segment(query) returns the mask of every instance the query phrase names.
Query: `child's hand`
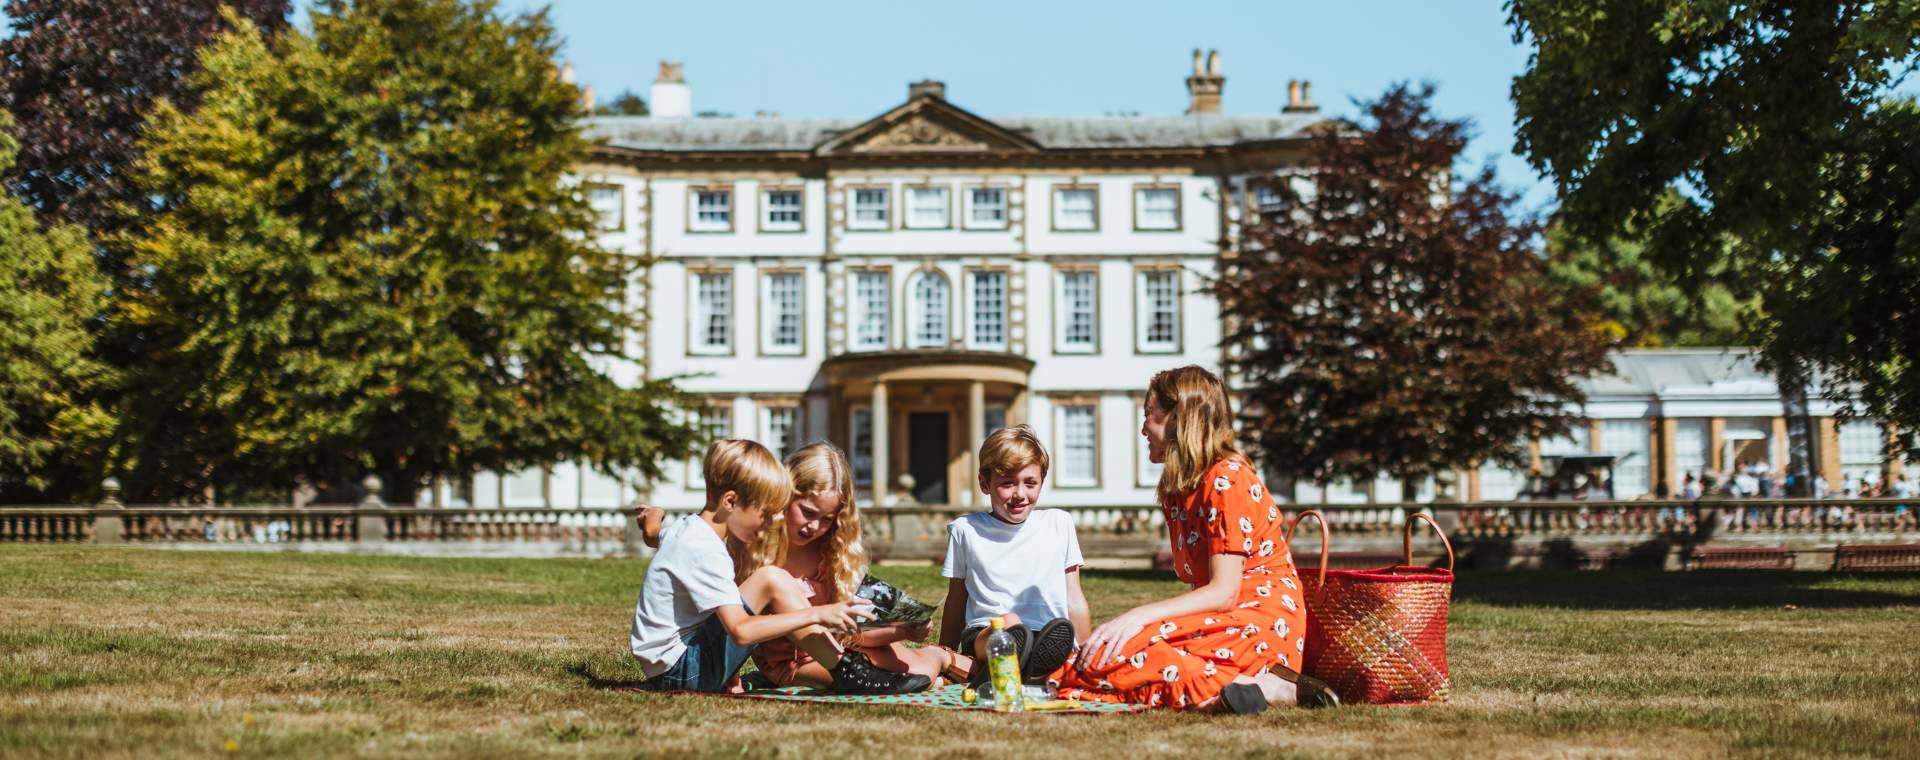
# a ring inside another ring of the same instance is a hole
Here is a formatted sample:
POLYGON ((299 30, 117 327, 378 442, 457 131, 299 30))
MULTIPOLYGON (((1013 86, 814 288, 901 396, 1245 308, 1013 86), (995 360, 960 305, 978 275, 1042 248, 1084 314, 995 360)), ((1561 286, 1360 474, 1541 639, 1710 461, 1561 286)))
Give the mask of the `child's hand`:
POLYGON ((871 602, 857 597, 847 602, 838 602, 812 607, 814 623, 835 633, 848 634, 858 632, 859 621, 874 619, 871 602))
POLYGON ((657 549, 659 545, 665 513, 663 509, 650 505, 637 505, 635 512, 642 534, 642 539, 646 546, 657 549))

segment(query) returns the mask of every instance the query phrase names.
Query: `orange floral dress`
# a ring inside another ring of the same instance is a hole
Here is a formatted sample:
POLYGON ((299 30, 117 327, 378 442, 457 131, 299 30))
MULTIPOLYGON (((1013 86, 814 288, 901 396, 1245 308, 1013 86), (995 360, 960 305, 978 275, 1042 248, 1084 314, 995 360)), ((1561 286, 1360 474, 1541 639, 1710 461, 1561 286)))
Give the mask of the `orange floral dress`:
POLYGON ((1211 555, 1234 554, 1246 557, 1235 610, 1185 615, 1149 624, 1119 649, 1122 656, 1079 672, 1071 662, 1051 676, 1061 698, 1182 708, 1196 707, 1216 697, 1237 676, 1258 674, 1278 666, 1298 671, 1304 649, 1305 607, 1295 566, 1284 538, 1285 524, 1280 509, 1249 464, 1223 459, 1208 470, 1198 490, 1163 506, 1178 578, 1196 588, 1209 584, 1211 555))

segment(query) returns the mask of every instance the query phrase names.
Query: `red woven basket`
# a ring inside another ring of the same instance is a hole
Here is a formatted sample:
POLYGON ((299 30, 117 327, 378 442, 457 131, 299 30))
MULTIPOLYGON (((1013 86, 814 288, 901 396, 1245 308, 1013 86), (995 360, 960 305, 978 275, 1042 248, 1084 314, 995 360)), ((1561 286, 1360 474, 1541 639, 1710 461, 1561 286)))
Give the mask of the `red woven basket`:
POLYGON ((1445 701, 1451 691, 1446 649, 1447 622, 1453 578, 1453 551, 1440 527, 1426 514, 1412 513, 1403 529, 1403 559, 1400 565, 1368 570, 1327 570, 1329 536, 1326 520, 1318 511, 1302 511, 1287 533, 1288 546, 1292 546, 1292 533, 1309 515, 1318 521, 1322 538, 1319 575, 1302 574, 1301 579, 1307 601, 1307 624, 1304 672, 1330 684, 1347 703, 1396 704, 1445 701), (1447 549, 1447 569, 1412 566, 1412 532, 1416 520, 1429 524, 1447 549))

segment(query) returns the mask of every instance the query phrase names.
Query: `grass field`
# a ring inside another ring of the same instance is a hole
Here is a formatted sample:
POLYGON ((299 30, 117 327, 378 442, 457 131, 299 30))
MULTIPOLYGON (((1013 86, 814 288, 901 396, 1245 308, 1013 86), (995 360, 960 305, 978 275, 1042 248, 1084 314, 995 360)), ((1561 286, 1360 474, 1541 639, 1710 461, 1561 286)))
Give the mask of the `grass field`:
MULTIPOLYGON (((635 694, 608 688, 636 681, 639 670, 622 652, 642 564, 607 560, 481 560, 0 546, 0 756, 108 757, 237 756, 609 756, 664 755, 1142 758, 1177 753, 1213 756, 1456 757, 1883 757, 1920 755, 1920 578, 1777 573, 1524 573, 1464 576, 1456 585, 1450 644, 1456 697, 1443 706, 1273 712, 1249 718, 1156 712, 1129 716, 1019 716, 635 694)), ((1168 574, 1091 571, 1085 585, 1097 620, 1178 587, 1168 574)), ((944 586, 933 568, 883 568, 881 574, 932 600, 944 586)))

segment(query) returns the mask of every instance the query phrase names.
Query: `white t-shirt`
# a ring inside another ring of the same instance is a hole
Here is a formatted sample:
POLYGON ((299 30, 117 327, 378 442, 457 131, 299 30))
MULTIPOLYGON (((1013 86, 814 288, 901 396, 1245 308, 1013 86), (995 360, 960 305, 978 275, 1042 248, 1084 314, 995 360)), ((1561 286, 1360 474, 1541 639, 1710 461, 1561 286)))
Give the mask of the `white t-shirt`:
POLYGON ((734 564, 724 542, 698 514, 677 519, 662 531, 659 550, 648 567, 638 598, 630 637, 631 649, 649 679, 664 673, 680 660, 686 648, 682 635, 702 624, 719 606, 745 605, 733 578, 734 564))
POLYGON ((950 522, 946 557, 942 571, 943 577, 964 579, 968 594, 966 625, 983 625, 996 616, 1011 612, 1034 630, 1051 619, 1068 617, 1066 571, 1084 564, 1071 515, 1061 510, 1036 510, 1021 525, 1008 524, 986 512, 970 514, 950 522))

